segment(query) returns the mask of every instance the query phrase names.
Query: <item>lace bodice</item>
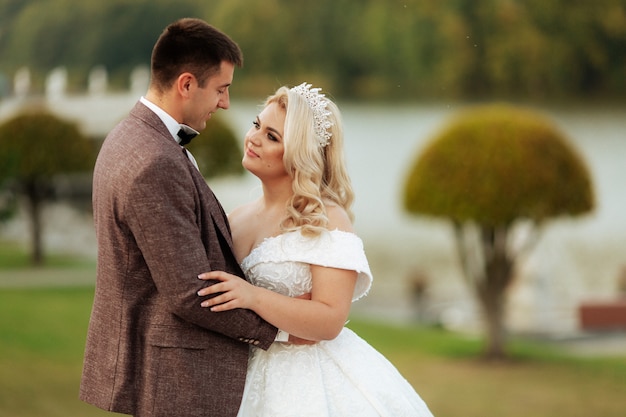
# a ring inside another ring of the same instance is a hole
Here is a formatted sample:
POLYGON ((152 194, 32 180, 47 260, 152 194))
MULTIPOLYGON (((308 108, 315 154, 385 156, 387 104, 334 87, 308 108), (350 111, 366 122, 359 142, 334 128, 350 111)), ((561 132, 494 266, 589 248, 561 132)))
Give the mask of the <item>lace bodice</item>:
POLYGON ((287 296, 297 296, 311 291, 311 275, 309 265, 318 265, 328 267, 353 270, 358 273, 357 281, 353 297, 353 301, 365 295, 371 286, 372 277, 361 240, 356 234, 335 230, 324 233, 317 237, 305 237, 298 231, 289 232, 266 239, 258 246, 242 261, 242 269, 250 281, 255 285, 264 287, 287 296))

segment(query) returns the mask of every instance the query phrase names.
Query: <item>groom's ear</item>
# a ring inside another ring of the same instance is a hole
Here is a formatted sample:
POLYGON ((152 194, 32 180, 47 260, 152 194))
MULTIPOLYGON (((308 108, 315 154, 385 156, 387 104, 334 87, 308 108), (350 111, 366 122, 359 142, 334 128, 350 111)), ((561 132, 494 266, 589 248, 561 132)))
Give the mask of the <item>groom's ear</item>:
POLYGON ((194 75, 188 72, 186 72, 179 75, 176 81, 176 87, 179 94, 184 97, 188 97, 193 88, 193 87, 197 85, 197 81, 194 75))

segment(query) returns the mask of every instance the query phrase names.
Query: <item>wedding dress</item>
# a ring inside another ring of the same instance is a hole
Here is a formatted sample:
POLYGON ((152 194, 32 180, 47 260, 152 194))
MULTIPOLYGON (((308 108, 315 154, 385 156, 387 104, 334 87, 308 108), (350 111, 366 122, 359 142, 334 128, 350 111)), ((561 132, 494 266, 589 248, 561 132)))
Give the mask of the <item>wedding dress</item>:
MULTIPOLYGON (((411 386, 388 360, 352 331, 344 327, 339 336, 332 340, 319 342, 313 345, 293 345, 275 342, 267 351, 252 347, 243 399, 238 416, 243 417, 337 417, 341 416, 433 417, 428 407, 411 386)), ((335 230, 313 238, 304 236, 297 230, 266 239, 242 261, 242 268, 252 283, 289 296, 296 296, 311 291, 310 264, 358 271, 358 276, 353 301, 365 295, 370 287, 372 278, 361 240, 355 234, 335 230)))

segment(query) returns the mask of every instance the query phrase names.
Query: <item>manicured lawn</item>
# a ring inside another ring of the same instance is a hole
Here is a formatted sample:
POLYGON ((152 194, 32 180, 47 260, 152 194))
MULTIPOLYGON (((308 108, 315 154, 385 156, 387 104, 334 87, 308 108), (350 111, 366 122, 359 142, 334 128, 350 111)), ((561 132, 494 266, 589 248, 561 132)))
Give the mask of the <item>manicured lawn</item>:
POLYGON ((78 390, 85 336, 94 288, 82 288, 30 289, 0 289, 0 387, 0 415, 8 417, 101 416, 110 415, 78 401, 78 390))
MULTIPOLYGON (((436 329, 391 326, 353 319, 348 325, 383 353, 394 363, 425 399, 436 416, 489 417, 553 417, 558 416, 577 417, 622 417, 626 408, 626 357, 587 359, 570 357, 541 345, 524 342, 513 342, 514 361, 488 365, 476 359, 481 342, 436 329)), ((111 415, 77 400, 84 342, 94 288, 87 287, 32 288, 24 289, 0 288, 0 415, 4 417, 33 417, 104 416, 111 415)))
MULTIPOLYGON (((398 326, 361 320, 354 316, 348 326, 389 358, 426 401, 436 417, 623 417, 626 413, 626 355, 614 358, 581 358, 570 356, 550 346, 517 340, 510 343, 511 361, 496 363, 485 363, 478 359, 482 341, 438 329, 409 326, 398 326)), ((94 262, 55 255, 49 257, 45 268, 29 268, 27 256, 18 247, 0 241, 0 417, 101 417, 113 415, 78 401, 78 393, 85 338, 93 296, 94 262)))

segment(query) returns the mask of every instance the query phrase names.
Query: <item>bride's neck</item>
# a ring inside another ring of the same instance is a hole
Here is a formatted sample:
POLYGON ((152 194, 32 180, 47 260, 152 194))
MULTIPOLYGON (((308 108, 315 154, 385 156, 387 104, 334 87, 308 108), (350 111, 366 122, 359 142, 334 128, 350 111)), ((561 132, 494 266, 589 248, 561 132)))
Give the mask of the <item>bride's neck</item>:
POLYGON ((293 192, 290 186, 288 187, 283 186, 281 187, 271 187, 264 184, 263 189, 262 201, 265 210, 272 211, 284 211, 286 207, 288 202, 291 198, 293 196, 293 192))

